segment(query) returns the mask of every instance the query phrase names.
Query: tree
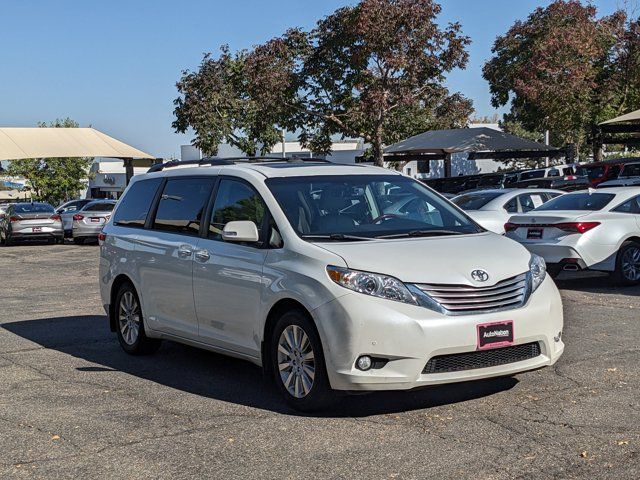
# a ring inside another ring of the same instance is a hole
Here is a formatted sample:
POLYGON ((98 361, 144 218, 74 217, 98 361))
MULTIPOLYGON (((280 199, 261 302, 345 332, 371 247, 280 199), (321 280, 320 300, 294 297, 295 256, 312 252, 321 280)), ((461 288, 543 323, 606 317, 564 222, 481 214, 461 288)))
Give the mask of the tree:
POLYGON ((462 35, 460 25, 454 22, 441 29, 436 20, 442 7, 431 0, 363 0, 358 5, 340 8, 321 21, 309 32, 294 28, 248 52, 241 52, 232 57, 226 49, 215 62, 207 56, 197 72, 185 72, 177 87, 181 95, 176 101, 176 130, 183 132, 192 127, 196 134, 194 144, 211 146, 221 139, 236 141, 230 133, 259 143, 265 152, 279 140, 277 133, 281 127, 299 133, 299 140, 315 152, 329 153, 332 136, 359 137, 370 143, 376 163, 382 165, 383 146, 428 129, 465 126, 472 111, 471 102, 459 93, 450 93, 444 84, 446 72, 466 67, 468 38, 462 35), (219 74, 220 67, 208 68, 210 62, 232 63, 241 78, 234 80, 231 75, 219 74), (249 115, 240 115, 245 107, 249 115))
MULTIPOLYGON (((35 198, 55 204, 67 199, 77 196, 84 186, 82 180, 87 178, 92 159, 88 158, 47 158, 43 159, 23 159, 11 161, 4 174, 12 176, 21 176, 28 180, 35 198)), ((67 117, 66 119, 58 119, 48 125, 44 123, 39 123, 38 127, 71 128, 76 128, 80 125, 67 117)))
POLYGON ((603 18, 596 18, 596 8, 590 4, 584 5, 578 0, 556 0, 547 7, 534 10, 525 21, 518 21, 503 35, 497 38, 492 49, 493 57, 484 65, 483 76, 489 82, 493 106, 497 108, 511 103, 510 121, 521 124, 517 127, 532 132, 551 131, 551 143, 561 144, 572 143, 583 148, 592 125, 608 115, 607 110, 618 101, 620 81, 612 85, 611 76, 618 61, 614 53, 619 46, 626 16, 620 11, 603 18))
POLYGON ((180 95, 174 102, 176 118, 172 125, 177 132, 186 133, 190 127, 196 132, 193 144, 209 155, 216 155, 219 144, 224 142, 237 147, 247 154, 266 153, 280 138, 279 131, 275 128, 273 118, 259 109, 254 100, 249 96, 245 66, 247 51, 241 51, 232 56, 227 46, 222 46, 219 58, 213 59, 210 54, 206 54, 197 72, 184 71, 181 79, 176 85, 180 95))

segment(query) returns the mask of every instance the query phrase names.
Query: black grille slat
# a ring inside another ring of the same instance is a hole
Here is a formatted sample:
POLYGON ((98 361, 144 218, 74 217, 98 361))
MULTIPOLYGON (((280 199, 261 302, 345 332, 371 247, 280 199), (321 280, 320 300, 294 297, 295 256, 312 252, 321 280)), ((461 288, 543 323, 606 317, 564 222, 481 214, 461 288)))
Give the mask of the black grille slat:
POLYGON ((538 342, 530 343, 500 348, 454 354, 436 356, 430 359, 423 370, 422 374, 442 373, 469 370, 503 365, 535 358, 541 354, 540 346, 538 342))

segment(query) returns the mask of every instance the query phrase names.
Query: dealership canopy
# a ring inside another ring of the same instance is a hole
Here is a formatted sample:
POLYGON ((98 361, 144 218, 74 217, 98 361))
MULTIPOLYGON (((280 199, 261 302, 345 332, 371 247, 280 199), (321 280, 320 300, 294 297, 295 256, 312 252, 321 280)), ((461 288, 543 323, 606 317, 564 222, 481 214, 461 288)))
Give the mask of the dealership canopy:
POLYGON ((444 173, 445 177, 451 176, 451 158, 453 154, 466 154, 467 160, 478 160, 485 159, 502 160, 514 158, 552 158, 566 156, 566 151, 547 145, 518 137, 501 131, 486 127, 466 128, 428 131, 408 138, 384 149, 384 161, 395 162, 444 160, 444 173))
POLYGON ((0 128, 0 160, 15 160, 31 158, 78 157, 107 157, 127 159, 153 159, 154 157, 146 153, 92 128, 0 128))
POLYGON ((636 122, 636 123, 640 122, 640 110, 636 110, 631 112, 614 118, 600 123, 600 125, 607 125, 612 124, 625 123, 636 122))
POLYGON ((411 137, 385 148, 385 154, 446 153, 473 152, 524 151, 545 151, 556 150, 555 147, 521 138, 510 134, 486 127, 468 128, 428 131, 411 137))

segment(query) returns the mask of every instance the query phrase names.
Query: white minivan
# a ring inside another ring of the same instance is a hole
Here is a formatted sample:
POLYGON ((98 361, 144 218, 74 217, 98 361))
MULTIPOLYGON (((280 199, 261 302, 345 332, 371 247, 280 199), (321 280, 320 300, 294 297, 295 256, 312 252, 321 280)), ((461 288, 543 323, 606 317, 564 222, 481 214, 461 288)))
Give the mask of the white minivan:
POLYGON ((134 178, 101 234, 100 283, 103 304, 124 351, 133 355, 154 352, 164 338, 243 358, 261 366, 272 376, 285 399, 297 410, 313 410, 328 405, 335 391, 404 390, 424 386, 514 374, 554 364, 564 351, 562 299, 553 281, 547 277, 544 261, 516 242, 483 229, 458 208, 421 183, 396 172, 374 167, 337 165, 321 161, 254 160, 240 161, 213 159, 191 168, 170 168, 183 164, 174 162, 134 178))

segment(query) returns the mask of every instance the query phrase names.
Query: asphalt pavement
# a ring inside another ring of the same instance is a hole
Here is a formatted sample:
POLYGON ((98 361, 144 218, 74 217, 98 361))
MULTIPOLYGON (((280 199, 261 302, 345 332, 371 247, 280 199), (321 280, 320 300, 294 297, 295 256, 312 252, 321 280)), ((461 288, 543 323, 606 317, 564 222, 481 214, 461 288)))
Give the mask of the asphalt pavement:
POLYGON ((0 478, 133 478, 406 479, 481 479, 546 478, 640 479, 640 287, 620 289, 610 285, 606 276, 572 275, 559 279, 565 310, 565 353, 556 366, 511 377, 402 392, 387 392, 342 398, 334 410, 311 416, 300 415, 284 406, 271 382, 263 378, 261 369, 246 362, 168 342, 152 357, 130 357, 123 353, 108 326, 100 302, 97 284, 98 247, 67 244, 0 247, 0 478))

